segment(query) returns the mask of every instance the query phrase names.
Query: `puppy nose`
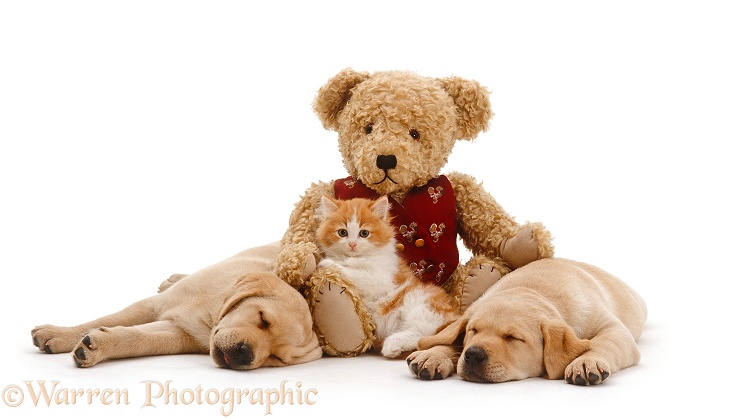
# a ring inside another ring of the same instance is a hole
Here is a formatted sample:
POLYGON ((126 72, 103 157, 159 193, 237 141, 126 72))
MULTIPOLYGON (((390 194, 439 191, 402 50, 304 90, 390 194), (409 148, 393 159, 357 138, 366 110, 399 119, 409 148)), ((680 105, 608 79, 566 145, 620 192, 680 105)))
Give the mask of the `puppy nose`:
POLYGON ((465 350, 464 359, 467 364, 472 365, 478 365, 486 361, 488 357, 487 353, 481 347, 472 346, 465 350))
POLYGON ((240 343, 234 347, 232 351, 228 354, 228 358, 230 363, 243 366, 249 365, 252 363, 254 356, 250 346, 244 343, 240 343))
POLYGON ((395 155, 378 155, 376 160, 376 164, 379 169, 385 170, 394 169, 397 165, 397 159, 395 155))

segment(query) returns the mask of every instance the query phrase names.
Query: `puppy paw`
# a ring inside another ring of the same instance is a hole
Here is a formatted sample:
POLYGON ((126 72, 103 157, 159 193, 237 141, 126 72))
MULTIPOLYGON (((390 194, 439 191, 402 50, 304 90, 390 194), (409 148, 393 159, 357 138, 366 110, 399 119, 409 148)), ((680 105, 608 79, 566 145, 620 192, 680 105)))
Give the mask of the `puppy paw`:
POLYGON ((565 381, 571 384, 584 386, 595 385, 602 383, 610 376, 610 368, 602 359, 590 356, 580 356, 569 365, 565 371, 565 381))
POLYGON ((106 332, 105 328, 100 328, 84 335, 76 345, 72 353, 73 359, 77 367, 84 368, 93 366, 103 360, 102 352, 100 351, 99 338, 98 334, 106 332))
POLYGON ((48 325, 43 325, 34 328, 31 333, 34 346, 38 347, 42 351, 50 354, 70 352, 78 341, 80 335, 71 328, 48 325))
POLYGON ((186 274, 174 274, 160 284, 158 289, 158 293, 162 293, 184 277, 189 276, 186 274))
POLYGON ((407 357, 407 364, 411 372, 417 377, 423 380, 440 380, 449 377, 454 372, 454 364, 450 357, 435 351, 428 349, 414 352, 407 357))

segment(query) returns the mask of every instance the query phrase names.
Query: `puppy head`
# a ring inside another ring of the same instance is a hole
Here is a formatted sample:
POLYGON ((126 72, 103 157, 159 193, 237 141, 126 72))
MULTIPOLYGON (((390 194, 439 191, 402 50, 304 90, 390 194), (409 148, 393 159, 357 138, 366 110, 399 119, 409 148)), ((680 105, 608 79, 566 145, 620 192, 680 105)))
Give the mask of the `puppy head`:
POLYGON ((542 376, 552 379, 562 378, 567 365, 578 356, 589 348, 589 340, 579 340, 573 330, 566 324, 558 320, 548 320, 557 316, 549 316, 545 305, 541 302, 523 298, 518 295, 505 295, 500 298, 487 298, 474 304, 457 320, 446 327, 438 334, 421 339, 418 345, 419 349, 426 349, 438 345, 454 345, 462 336, 463 350, 457 362, 457 372, 465 380, 479 382, 502 382, 542 376))
POLYGON ((311 361, 320 358, 322 354, 317 338, 312 329, 312 318, 308 307, 304 299, 297 291, 273 274, 269 273, 257 273, 241 277, 234 288, 234 292, 224 303, 212 330, 210 342, 210 353, 216 364, 221 367, 242 370, 254 369, 263 366, 280 366, 297 364, 311 361))

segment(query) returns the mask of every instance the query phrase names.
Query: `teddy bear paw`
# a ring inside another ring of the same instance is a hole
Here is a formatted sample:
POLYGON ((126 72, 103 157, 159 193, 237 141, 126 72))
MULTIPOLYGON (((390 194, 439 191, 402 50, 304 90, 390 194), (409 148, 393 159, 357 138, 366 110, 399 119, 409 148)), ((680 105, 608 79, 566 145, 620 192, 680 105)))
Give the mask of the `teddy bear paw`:
POLYGON ((468 275, 463 285, 462 293, 459 300, 460 304, 460 312, 463 312, 489 288, 497 282, 503 275, 499 269, 487 263, 485 264, 479 264, 470 269, 468 275))
POLYGON ((500 253, 501 257, 511 269, 516 269, 540 258, 540 253, 538 244, 534 237, 534 230, 530 227, 525 227, 518 232, 515 236, 503 241, 500 248, 500 253))
POLYGON ((321 345, 326 353, 337 356, 353 356, 366 350, 370 347, 369 338, 364 331, 364 326, 352 296, 346 291, 346 287, 327 280, 313 295, 313 322, 321 336, 321 345))
POLYGON ((296 288, 300 288, 316 268, 316 262, 314 254, 318 251, 317 245, 313 243, 306 243, 302 244, 288 244, 283 246, 275 261, 275 274, 289 284, 296 288))

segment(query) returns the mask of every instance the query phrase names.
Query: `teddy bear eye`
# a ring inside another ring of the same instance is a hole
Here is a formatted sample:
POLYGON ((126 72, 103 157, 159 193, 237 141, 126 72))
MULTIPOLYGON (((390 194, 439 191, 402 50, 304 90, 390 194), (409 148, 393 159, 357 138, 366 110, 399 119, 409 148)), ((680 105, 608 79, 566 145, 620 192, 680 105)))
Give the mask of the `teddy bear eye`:
POLYGON ((371 134, 373 130, 373 126, 372 124, 368 124, 365 128, 365 133, 367 134, 371 134))
POLYGON ((420 134, 417 130, 413 129, 409 131, 410 136, 415 140, 419 140, 420 138, 420 134))

